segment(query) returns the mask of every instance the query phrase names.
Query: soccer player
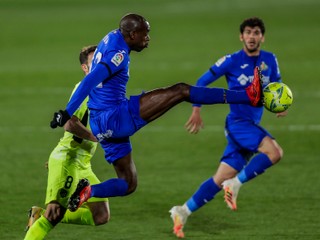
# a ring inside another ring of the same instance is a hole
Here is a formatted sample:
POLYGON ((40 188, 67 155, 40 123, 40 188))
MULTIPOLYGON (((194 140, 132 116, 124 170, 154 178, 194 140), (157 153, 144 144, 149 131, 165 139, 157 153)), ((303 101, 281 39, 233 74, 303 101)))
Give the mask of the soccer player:
POLYGON ((99 141, 105 152, 105 159, 114 166, 118 178, 113 178, 99 184, 91 185, 85 178, 80 181, 76 190, 69 200, 68 208, 72 211, 76 211, 80 205, 91 197, 107 197, 124 196, 134 192, 137 186, 137 176, 136 169, 131 153, 132 149, 129 137, 145 125, 154 120, 182 101, 205 104, 226 103, 237 103, 250 104, 254 106, 261 104, 261 84, 258 75, 249 87, 241 91, 235 91, 217 88, 194 87, 181 82, 169 87, 157 89, 126 99, 126 85, 129 79, 129 64, 131 51, 139 52, 148 46, 150 39, 149 33, 150 26, 147 20, 142 16, 130 13, 121 18, 119 28, 108 33, 99 44, 94 55, 91 72, 84 78, 67 105, 66 109, 55 113, 51 124, 52 128, 64 125, 86 96, 89 95, 88 105, 90 112, 90 125, 93 133, 99 141))
MULTIPOLYGON (((223 188, 225 192, 224 198, 229 208, 233 210, 237 210, 236 199, 241 185, 246 182, 263 173, 266 169, 279 162, 283 154, 283 150, 271 135, 263 128, 259 125, 263 111, 263 107, 254 107, 242 104, 232 104, 230 107, 230 112, 226 118, 225 131, 228 143, 222 156, 220 164, 215 174, 202 183, 197 191, 185 202, 183 206, 175 206, 170 210, 174 225, 174 234, 178 237, 184 237, 183 228, 189 215, 197 210, 212 200, 217 193, 223 188), (249 162, 247 161, 256 153, 257 153, 249 162)), ((240 39, 243 43, 243 49, 230 55, 226 55, 220 59, 206 72, 197 81, 197 86, 206 86, 225 75, 229 89, 236 90, 245 89, 248 85, 258 74, 257 67, 260 68, 264 86, 271 82, 280 82, 281 78, 277 60, 274 54, 266 51, 261 50, 261 45, 264 41, 265 26, 261 19, 254 17, 243 21, 240 26, 240 39)), ((194 104, 193 111, 185 126, 190 133, 196 133, 204 126, 200 114, 200 105, 194 104)), ((277 113, 277 116, 285 116, 287 112, 277 113)))
MULTIPOLYGON (((91 198, 78 212, 70 212, 67 208, 67 203, 68 199, 75 189, 79 179, 85 178, 89 179, 93 183, 98 183, 100 182, 92 170, 90 161, 97 147, 97 140, 91 132, 88 122, 88 117, 87 98, 76 111, 64 127, 66 131, 56 147, 52 152, 49 158, 48 164, 48 179, 46 199, 46 210, 39 207, 31 207, 29 222, 26 230, 28 231, 24 239, 28 240, 43 239, 49 232, 52 228, 60 222, 87 225, 98 225, 107 223, 110 217, 108 199, 103 199, 91 198)), ((86 76, 89 72, 92 59, 96 46, 87 46, 82 49, 79 57, 82 70, 86 76)))

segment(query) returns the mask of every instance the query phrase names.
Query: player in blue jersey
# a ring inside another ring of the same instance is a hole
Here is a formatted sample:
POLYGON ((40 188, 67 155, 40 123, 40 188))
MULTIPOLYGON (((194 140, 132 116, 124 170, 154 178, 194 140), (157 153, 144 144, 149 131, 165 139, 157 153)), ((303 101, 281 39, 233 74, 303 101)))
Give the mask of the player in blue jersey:
MULTIPOLYGON (((254 107, 242 104, 230 104, 230 112, 226 118, 225 129, 226 136, 228 143, 221 160, 219 167, 214 175, 202 183, 199 188, 183 206, 175 206, 170 210, 174 225, 173 232, 178 237, 184 237, 183 228, 189 215, 194 212, 213 199, 216 194, 223 188, 225 192, 225 200, 228 206, 233 210, 237 210, 236 200, 240 186, 244 183, 263 173, 266 169, 279 162, 283 154, 283 150, 271 135, 263 128, 259 125, 263 111, 263 107, 254 107), (256 153, 257 153, 250 161, 248 160, 256 153)), ((243 49, 230 55, 227 55, 218 60, 207 72, 203 74, 197 82, 197 86, 206 86, 225 75, 229 89, 236 90, 240 90, 245 89, 255 76, 251 75, 257 66, 261 69, 263 85, 267 85, 270 82, 280 82, 281 78, 277 60, 274 54, 260 49, 264 40, 265 26, 261 19, 255 17, 244 20, 240 27, 240 39, 243 43, 243 49)), ((186 125, 187 130, 191 133, 196 133, 204 126, 200 114, 200 105, 194 105, 192 113, 186 125)), ((277 113, 277 116, 285 116, 287 112, 277 113)))
POLYGON ((90 112, 90 125, 93 133, 99 141, 105 152, 105 159, 114 166, 118 178, 110 179, 100 184, 92 185, 84 178, 80 181, 76 190, 69 200, 69 210, 74 211, 91 197, 105 197, 124 196, 134 192, 137 186, 137 178, 136 169, 131 153, 132 149, 129 137, 144 126, 162 115, 174 106, 183 101, 204 104, 227 103, 241 103, 256 106, 261 104, 262 89, 258 74, 252 84, 241 91, 228 90, 220 88, 193 87, 184 83, 179 83, 169 87, 157 89, 126 99, 126 86, 129 79, 129 67, 131 51, 139 52, 148 46, 150 39, 149 33, 150 25, 144 17, 136 14, 127 14, 121 19, 119 28, 107 34, 98 45, 94 55, 91 72, 84 78, 67 105, 66 109, 55 113, 51 124, 52 128, 64 125, 86 96, 89 95, 88 105, 90 112))
MULTIPOLYGON (((86 99, 64 127, 65 131, 63 136, 57 145, 51 153, 48 162, 48 172, 47 191, 45 203, 46 209, 35 206, 31 208, 28 224, 26 229, 27 233, 24 239, 28 240, 43 239, 59 222, 64 223, 84 225, 100 225, 108 222, 110 215, 108 199, 96 198, 92 198, 76 212, 67 211, 68 199, 76 188, 79 179, 88 178, 93 183, 101 183, 92 170, 91 165, 91 160, 98 144, 88 125, 88 109, 86 103, 86 99)), ((87 46, 82 49, 79 56, 82 71, 87 75, 89 71, 91 63, 96 46, 87 46)))

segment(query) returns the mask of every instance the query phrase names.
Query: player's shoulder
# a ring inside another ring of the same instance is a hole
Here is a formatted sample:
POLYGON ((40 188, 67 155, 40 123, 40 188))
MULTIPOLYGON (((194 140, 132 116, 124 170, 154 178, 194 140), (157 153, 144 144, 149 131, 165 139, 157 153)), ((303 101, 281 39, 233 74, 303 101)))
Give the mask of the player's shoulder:
POLYGON ((275 53, 269 51, 261 50, 260 51, 260 55, 263 57, 268 58, 272 58, 272 59, 276 58, 276 57, 275 53))
POLYGON ((236 62, 240 61, 239 60, 239 59, 243 59, 243 54, 245 53, 241 50, 228 54, 226 54, 225 57, 228 63, 230 64, 236 62))
POLYGON ((98 46, 98 51, 106 53, 115 52, 121 52, 128 55, 129 53, 129 49, 126 43, 125 42, 123 37, 119 29, 115 29, 117 30, 113 30, 106 35, 100 42, 98 46))
POLYGON ((228 64, 232 63, 233 59, 233 54, 225 54, 225 55, 221 57, 215 62, 215 66, 219 67, 223 65, 230 65, 228 64))

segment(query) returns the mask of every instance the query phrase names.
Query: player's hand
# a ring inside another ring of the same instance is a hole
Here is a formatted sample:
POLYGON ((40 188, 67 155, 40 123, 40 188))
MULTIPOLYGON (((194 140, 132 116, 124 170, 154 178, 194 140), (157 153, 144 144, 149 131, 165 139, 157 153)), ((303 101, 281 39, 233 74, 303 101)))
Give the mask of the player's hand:
POLYGON ((200 108, 198 107, 193 107, 193 111, 189 119, 185 125, 185 127, 189 133, 196 134, 203 128, 204 128, 204 125, 200 115, 200 108))
POLYGON ((50 127, 52 128, 56 128, 58 126, 62 127, 70 118, 70 117, 67 111, 65 110, 60 110, 57 112, 55 112, 52 120, 50 123, 50 127))
POLYGON ((278 118, 287 116, 288 112, 286 109, 285 111, 278 113, 276 113, 276 117, 278 118))

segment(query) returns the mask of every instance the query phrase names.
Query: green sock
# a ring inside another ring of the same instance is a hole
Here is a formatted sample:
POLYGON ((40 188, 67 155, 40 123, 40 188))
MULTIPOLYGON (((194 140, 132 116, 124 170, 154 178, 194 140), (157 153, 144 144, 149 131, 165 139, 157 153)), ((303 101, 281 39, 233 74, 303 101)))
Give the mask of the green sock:
POLYGON ((51 223, 43 216, 41 216, 30 228, 25 236, 24 240, 42 240, 50 231, 53 227, 51 223))
POLYGON ((87 208, 79 208, 77 211, 73 212, 67 210, 61 222, 62 223, 67 223, 83 225, 95 225, 91 211, 87 208))

